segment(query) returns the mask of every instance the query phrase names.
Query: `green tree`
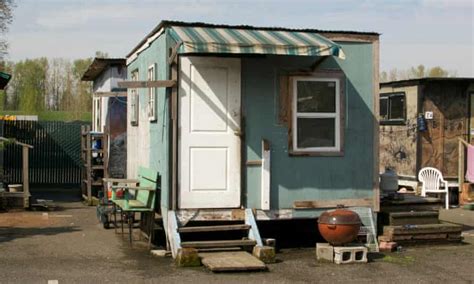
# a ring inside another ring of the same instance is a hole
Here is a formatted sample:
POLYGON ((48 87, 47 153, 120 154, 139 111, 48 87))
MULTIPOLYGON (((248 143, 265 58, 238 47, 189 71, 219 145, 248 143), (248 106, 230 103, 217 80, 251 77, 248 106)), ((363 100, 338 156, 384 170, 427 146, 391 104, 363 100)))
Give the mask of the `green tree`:
POLYGON ((77 103, 78 109, 82 112, 89 112, 91 108, 92 100, 91 87, 92 87, 90 82, 81 81, 82 76, 88 68, 92 62, 91 58, 86 59, 78 59, 73 62, 73 73, 74 79, 76 83, 76 89, 77 103))
POLYGON ((100 58, 108 58, 109 56, 107 52, 100 51, 96 51, 95 53, 95 57, 100 58))
POLYGON ((45 105, 45 97, 47 80, 48 62, 46 58, 40 58, 36 59, 28 59, 16 63, 13 71, 12 86, 13 91, 12 94, 11 107, 16 110, 20 110, 30 114, 35 114, 43 110, 45 105))
POLYGON ((391 69, 389 72, 383 70, 380 74, 380 82, 394 81, 401 80, 413 79, 429 77, 457 77, 457 72, 448 70, 441 67, 437 66, 431 68, 427 68, 421 64, 420 65, 404 70, 399 70, 396 68, 391 69))

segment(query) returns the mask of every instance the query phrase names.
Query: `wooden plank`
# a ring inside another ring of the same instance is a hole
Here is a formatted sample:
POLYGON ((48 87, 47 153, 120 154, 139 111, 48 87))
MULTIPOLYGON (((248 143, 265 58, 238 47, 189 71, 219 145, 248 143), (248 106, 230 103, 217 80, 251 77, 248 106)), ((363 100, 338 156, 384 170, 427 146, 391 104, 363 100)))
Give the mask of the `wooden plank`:
POLYGON ((127 96, 127 92, 96 92, 92 94, 94 95, 92 96, 97 97, 125 97, 127 96))
POLYGON ((261 166, 262 164, 262 160, 250 160, 246 162, 246 165, 249 166, 261 166))
POLYGON ((261 179, 261 210, 270 210, 270 191, 271 187, 270 183, 271 179, 270 172, 271 154, 270 143, 267 139, 262 139, 262 156, 261 179))
POLYGON ((120 183, 137 183, 140 181, 137 179, 127 179, 111 178, 103 178, 104 183, 105 182, 120 183))
POLYGON ((439 214, 435 211, 427 211, 425 212, 399 212, 389 213, 389 225, 394 226, 411 225, 434 224, 439 223, 438 218, 439 214))
MULTIPOLYGON (((171 98, 170 102, 171 114, 171 121, 172 125, 171 130, 171 183, 170 206, 171 210, 177 210, 177 205, 178 185, 177 181, 178 177, 178 169, 177 171, 178 163, 178 89, 177 83, 171 90, 171 98)), ((178 80, 178 59, 171 66, 170 70, 171 78, 174 82, 178 80)))
POLYGON ((258 228, 252 209, 246 207, 245 212, 245 223, 249 225, 250 225, 250 229, 248 231, 248 238, 251 240, 255 241, 257 246, 263 246, 262 240, 259 232, 258 228))
POLYGON ((182 227, 178 229, 178 232, 183 233, 204 232, 228 231, 243 230, 248 230, 250 227, 250 225, 242 224, 239 224, 235 225, 230 225, 210 226, 204 226, 186 227, 182 227))
POLYGON ((201 248, 214 248, 242 246, 252 246, 256 245, 256 241, 252 240, 218 240, 214 241, 195 241, 183 242, 181 243, 181 247, 194 248, 198 249, 201 248))
POLYGON ((176 85, 176 80, 157 80, 153 81, 121 81, 117 83, 119 87, 124 88, 155 88, 164 87, 164 88, 177 86, 176 85))
POLYGON ((453 224, 422 224, 424 225, 402 226, 385 226, 383 230, 384 234, 388 236, 403 235, 428 234, 452 233, 462 232, 462 226, 453 224))
POLYGON ((380 212, 380 191, 379 176, 380 154, 380 140, 379 133, 380 129, 379 114, 380 105, 379 99, 380 87, 379 80, 380 82, 379 73, 380 60, 379 47, 380 45, 378 36, 373 42, 372 51, 372 72, 373 80, 372 85, 373 91, 373 131, 374 129, 373 138, 373 163, 374 163, 372 172, 373 176, 373 182, 372 180, 373 188, 373 206, 374 212, 380 212))
POLYGON ((199 253, 202 262, 205 267, 214 272, 231 271, 245 271, 266 270, 266 265, 261 261, 247 252, 241 251, 237 251, 235 252, 221 252, 203 253, 199 253))
POLYGON ((346 199, 324 200, 299 201, 293 201, 293 209, 302 209, 325 208, 335 208, 339 205, 343 205, 347 207, 354 207, 358 206, 365 207, 369 207, 373 206, 373 198, 367 198, 363 199, 346 199))

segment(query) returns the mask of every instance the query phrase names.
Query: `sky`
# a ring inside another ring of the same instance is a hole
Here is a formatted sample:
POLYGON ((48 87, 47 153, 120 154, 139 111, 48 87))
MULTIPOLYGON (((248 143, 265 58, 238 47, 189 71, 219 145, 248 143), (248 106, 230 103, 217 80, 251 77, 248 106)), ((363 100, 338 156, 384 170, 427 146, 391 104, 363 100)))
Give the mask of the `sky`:
POLYGON ((70 59, 92 57, 99 50, 107 53, 112 57, 123 57, 162 20, 196 21, 219 24, 242 24, 260 26, 275 26, 295 28, 312 28, 324 30, 343 30, 377 32, 381 34, 380 41, 381 70, 389 70, 393 68, 404 69, 421 64, 429 67, 438 66, 457 72, 457 76, 467 76, 474 77, 474 0, 381 0, 377 1, 363 0, 222 0, 156 1, 136 0, 132 1, 114 0, 78 0, 16 0, 17 6, 14 12, 14 21, 6 38, 10 41, 9 59, 14 61, 43 56, 50 58, 61 57, 70 59))

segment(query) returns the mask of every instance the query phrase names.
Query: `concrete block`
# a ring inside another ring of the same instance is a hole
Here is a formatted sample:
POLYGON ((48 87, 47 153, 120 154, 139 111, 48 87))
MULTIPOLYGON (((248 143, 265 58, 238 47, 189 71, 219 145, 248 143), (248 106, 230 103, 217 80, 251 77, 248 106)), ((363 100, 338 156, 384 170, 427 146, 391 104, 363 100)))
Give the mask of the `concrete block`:
POLYGON ((316 246, 316 257, 318 261, 323 262, 334 262, 334 247, 328 243, 317 243, 316 246))
POLYGON ((200 258, 198 254, 198 250, 194 248, 180 248, 177 253, 175 261, 176 265, 180 267, 190 267, 201 266, 201 262, 200 258))
POLYGON ((367 263, 367 254, 368 250, 366 247, 362 246, 353 246, 349 247, 334 247, 334 262, 337 264, 361 263, 367 263))
POLYGON ((255 246, 253 249, 253 255, 265 263, 274 263, 275 261, 275 249, 274 247, 264 246, 255 246))
POLYGON ((379 250, 381 251, 390 252, 395 251, 398 245, 396 242, 390 242, 382 241, 380 242, 379 243, 379 250))

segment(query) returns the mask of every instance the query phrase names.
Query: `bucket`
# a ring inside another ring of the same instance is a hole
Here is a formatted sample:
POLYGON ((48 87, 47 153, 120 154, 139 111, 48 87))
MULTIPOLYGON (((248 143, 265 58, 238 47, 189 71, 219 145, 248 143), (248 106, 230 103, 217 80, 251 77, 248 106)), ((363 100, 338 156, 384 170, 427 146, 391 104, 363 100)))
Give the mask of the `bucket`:
POLYGON ((12 184, 8 185, 9 192, 23 192, 23 185, 21 184, 12 184))

